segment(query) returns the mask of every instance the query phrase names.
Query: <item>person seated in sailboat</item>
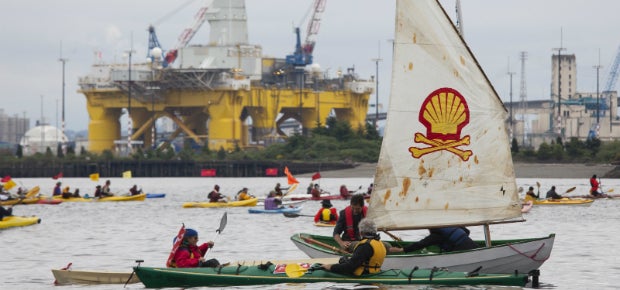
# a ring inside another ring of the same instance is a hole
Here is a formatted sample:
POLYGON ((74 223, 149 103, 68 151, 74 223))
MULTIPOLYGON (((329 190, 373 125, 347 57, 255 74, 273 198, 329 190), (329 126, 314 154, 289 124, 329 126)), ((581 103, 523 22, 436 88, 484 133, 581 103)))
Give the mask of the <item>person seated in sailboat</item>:
POLYGON ((209 202, 227 202, 226 196, 225 196, 219 192, 220 188, 219 185, 215 185, 213 190, 208 194, 209 202))
POLYGON ((287 190, 291 187, 282 188, 280 184, 281 183, 277 183, 274 189, 276 193, 276 196, 281 197, 284 195, 283 190, 287 190))
MULTIPOLYGON (((354 194, 350 201, 350 205, 340 211, 338 219, 334 228, 333 235, 334 239, 342 249, 347 251, 352 252, 358 242, 360 241, 361 237, 358 227, 360 221, 366 216, 367 208, 364 204, 364 196, 361 194, 354 194)), ((386 247, 389 248, 389 244, 386 243, 386 247)))
POLYGON ((142 189, 138 189, 137 187, 138 186, 134 184, 129 190, 130 194, 130 195, 134 196, 132 195, 138 195, 142 193, 142 189))
POLYGON ((330 200, 322 200, 321 205, 322 203, 322 208, 318 210, 316 214, 315 213, 314 221, 315 223, 319 223, 336 224, 336 223, 338 219, 338 214, 336 209, 332 207, 330 200))
POLYGON ((216 267, 220 264, 218 260, 214 259, 205 260, 204 256, 209 249, 213 248, 215 242, 209 241, 199 246, 197 245, 198 239, 198 234, 196 230, 189 228, 185 230, 185 233, 180 246, 176 249, 172 263, 172 267, 182 268, 201 267, 216 267))
POLYGON ((264 202, 264 209, 267 210, 273 210, 277 209, 282 208, 282 200, 276 197, 276 194, 275 190, 271 190, 273 191, 270 191, 267 197, 264 202))
POLYGON ((546 193, 546 198, 549 199, 561 199, 564 197, 560 195, 556 192, 556 187, 554 186, 552 186, 550 190, 546 193))
POLYGON ((525 199, 526 201, 531 200, 535 200, 539 198, 539 195, 534 193, 534 189, 531 185, 528 189, 528 191, 526 193, 525 199))
POLYGON ((240 201, 245 200, 246 200, 254 198, 254 196, 249 194, 248 192, 248 188, 244 187, 238 192, 236 196, 236 200, 240 201))
POLYGON ((443 228, 435 228, 429 229, 430 234, 421 240, 410 244, 402 248, 398 247, 393 247, 389 248, 389 252, 393 253, 402 252, 411 252, 435 245, 440 247, 441 252, 461 251, 478 248, 478 246, 469 236, 470 231, 464 227, 445 227, 443 228))
POLYGON ((343 257, 340 259, 338 264, 329 264, 321 265, 321 268, 336 273, 353 275, 358 276, 366 274, 371 274, 380 272, 384 260, 387 253, 387 250, 384 244, 380 241, 380 237, 377 231, 375 223, 372 220, 364 218, 359 223, 359 229, 362 239, 356 246, 353 251, 353 254, 349 257, 343 257))

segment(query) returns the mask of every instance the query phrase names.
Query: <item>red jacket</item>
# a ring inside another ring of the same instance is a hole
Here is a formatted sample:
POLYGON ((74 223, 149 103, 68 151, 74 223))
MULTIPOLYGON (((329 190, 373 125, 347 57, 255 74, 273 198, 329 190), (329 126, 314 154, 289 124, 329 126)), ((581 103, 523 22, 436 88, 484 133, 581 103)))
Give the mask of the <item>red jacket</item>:
POLYGON ((599 184, 597 180, 595 179, 597 178, 592 178, 590 179, 591 187, 590 193, 597 192, 599 187, 599 184))
POLYGON ((333 207, 328 209, 330 212, 330 216, 334 217, 333 218, 332 220, 326 221, 322 220, 322 216, 323 210, 327 209, 323 207, 319 209, 315 215, 314 220, 315 223, 322 222, 328 222, 334 224, 335 224, 338 219, 338 214, 336 209, 334 208, 333 207))
POLYGON ((199 259, 205 255, 210 245, 204 242, 202 245, 198 246, 179 247, 175 253, 174 259, 174 263, 178 268, 182 268, 199 267, 199 259))

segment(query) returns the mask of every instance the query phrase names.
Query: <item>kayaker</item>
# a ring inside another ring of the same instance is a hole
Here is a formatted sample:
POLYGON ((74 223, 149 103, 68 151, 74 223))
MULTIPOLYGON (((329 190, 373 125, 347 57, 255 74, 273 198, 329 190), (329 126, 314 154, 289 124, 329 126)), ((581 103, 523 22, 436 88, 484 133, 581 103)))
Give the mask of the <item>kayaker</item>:
POLYGON ((275 197, 276 193, 273 189, 265 199, 264 204, 264 209, 267 210, 273 210, 281 208, 282 200, 278 198, 275 197))
POLYGON ((137 187, 138 186, 134 184, 130 189, 129 191, 132 196, 134 195, 138 195, 142 193, 142 189, 138 189, 137 187))
POLYGON ((249 194, 248 193, 248 188, 244 187, 243 189, 238 192, 236 196, 236 200, 240 201, 244 200, 248 200, 249 199, 254 198, 254 196, 249 194))
POLYGON ((281 187, 280 183, 277 183, 274 189, 276 193, 276 196, 282 197, 284 195, 283 190, 287 190, 291 187, 283 188, 281 187))
POLYGON ((189 228, 185 230, 182 243, 176 251, 174 256, 173 267, 183 268, 200 267, 216 267, 220 264, 218 260, 214 259, 205 260, 204 256, 208 250, 214 246, 214 241, 209 241, 199 246, 197 245, 198 241, 198 234, 196 230, 189 228))
POLYGON ((421 240, 410 244, 403 248, 397 247, 393 247, 389 248, 389 252, 410 252, 422 249, 434 245, 439 246, 442 252, 446 252, 466 250, 478 248, 478 246, 469 236, 469 230, 464 227, 446 227, 444 228, 437 228, 429 229, 430 234, 421 240))
POLYGON ((546 193, 546 198, 549 199, 549 198, 554 199, 560 199, 564 198, 555 191, 556 187, 554 186, 552 186, 550 190, 546 193))
POLYGON ((62 194, 62 198, 71 198, 73 195, 74 194, 70 192, 70 188, 71 187, 67 186, 63 189, 62 194))
POLYGON ((526 200, 535 200, 539 198, 539 195, 534 193, 534 189, 531 185, 526 193, 525 201, 526 200))
MULTIPOLYGON (((351 196, 355 191, 351 191, 345 186, 347 185, 341 185, 340 189, 339 190, 341 197, 343 197, 343 199, 349 199, 351 196)), ((360 187, 361 189, 361 186, 360 187)))
POLYGON ((359 241, 360 237, 358 226, 359 222, 366 216, 367 208, 364 204, 364 197, 360 194, 354 194, 350 201, 350 205, 340 211, 338 220, 334 228, 333 235, 334 240, 339 244, 341 248, 351 252, 353 249, 354 241, 359 241))
POLYGON ((372 192, 374 188, 374 184, 372 182, 367 189, 367 195, 370 195, 372 192))
POLYGON ((599 190, 600 184, 598 180, 597 179, 597 175, 595 174, 590 178, 590 182, 591 186, 590 193, 593 197, 607 197, 607 195, 600 191, 599 190))
POLYGON ((226 202, 226 196, 225 196, 219 192, 220 187, 218 186, 220 185, 215 185, 213 190, 208 194, 209 202, 226 202))
POLYGON ((387 252, 386 248, 380 240, 375 224, 372 220, 364 218, 359 223, 359 230, 362 236, 362 240, 356 246, 351 257, 343 257, 340 259, 338 264, 327 264, 320 266, 324 269, 336 273, 359 276, 363 274, 371 274, 380 272, 384 260, 387 252))
POLYGON ((62 195, 61 184, 62 184, 61 182, 57 182, 54 188, 53 189, 53 196, 55 196, 62 195))
POLYGON ((7 206, 9 207, 5 208, 2 206, 0 206, 0 222, 6 216, 12 216, 12 206, 7 206))
POLYGON ((307 194, 311 194, 314 187, 314 184, 311 182, 307 188, 307 194))
POLYGON ((322 195, 322 190, 320 189, 319 184, 315 184, 311 192, 312 197, 315 198, 320 198, 321 193, 322 195))
POLYGON ((105 184, 101 189, 101 193, 102 191, 103 196, 113 196, 110 189, 111 182, 110 180, 106 180, 105 184))
POLYGON ((332 207, 330 200, 322 200, 321 205, 322 203, 322 208, 317 211, 314 218, 314 222, 317 223, 321 222, 322 223, 336 224, 336 223, 338 219, 338 214, 336 209, 332 207))

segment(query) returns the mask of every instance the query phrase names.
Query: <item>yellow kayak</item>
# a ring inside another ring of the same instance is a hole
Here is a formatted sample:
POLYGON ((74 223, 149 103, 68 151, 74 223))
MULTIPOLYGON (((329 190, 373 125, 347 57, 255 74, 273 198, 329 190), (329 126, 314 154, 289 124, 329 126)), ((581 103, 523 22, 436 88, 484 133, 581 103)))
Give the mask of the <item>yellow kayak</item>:
POLYGON ((593 201, 592 199, 572 198, 563 198, 561 199, 541 199, 535 200, 533 201, 535 205, 590 205, 593 201))
POLYGON ((116 201, 144 201, 146 198, 146 193, 141 194, 129 196, 113 196, 96 199, 94 200, 99 202, 116 201))
POLYGON ((15 227, 26 226, 35 224, 40 223, 40 218, 33 216, 28 217, 24 216, 5 216, 0 223, 0 229, 15 227))
POLYGON ((230 207, 251 206, 255 206, 258 202, 258 198, 251 198, 251 199, 239 201, 219 202, 189 202, 183 203, 183 207, 186 208, 192 208, 196 207, 201 208, 226 207, 230 207))
POLYGON ((40 188, 39 186, 35 186, 26 193, 23 199, 12 199, 0 202, 0 205, 5 206, 18 204, 36 204, 39 200, 39 198, 35 196, 40 192, 40 188))
POLYGON ((93 198, 78 197, 64 198, 62 196, 56 195, 57 196, 53 196, 53 199, 61 200, 64 202, 88 202, 93 201, 93 198))

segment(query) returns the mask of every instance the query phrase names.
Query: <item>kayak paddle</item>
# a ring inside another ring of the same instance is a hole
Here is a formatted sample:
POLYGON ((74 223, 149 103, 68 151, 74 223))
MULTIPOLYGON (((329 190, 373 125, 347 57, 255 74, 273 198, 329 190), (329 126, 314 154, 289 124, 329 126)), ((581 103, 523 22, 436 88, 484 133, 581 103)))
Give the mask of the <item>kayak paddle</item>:
MULTIPOLYGON (((218 229, 216 231, 216 236, 213 241, 213 242, 215 246, 215 242, 219 236, 219 234, 223 231, 226 226, 227 222, 227 212, 224 212, 224 213, 220 221, 220 225, 218 229)), ((211 250, 206 252, 203 258, 206 258, 207 254, 213 251, 213 248, 211 248, 211 250)))
POLYGON ((315 217, 311 215, 306 215, 294 213, 287 212, 283 212, 283 214, 285 217, 292 218, 296 218, 301 216, 308 217, 315 217))

